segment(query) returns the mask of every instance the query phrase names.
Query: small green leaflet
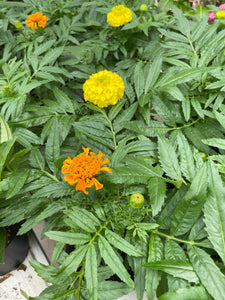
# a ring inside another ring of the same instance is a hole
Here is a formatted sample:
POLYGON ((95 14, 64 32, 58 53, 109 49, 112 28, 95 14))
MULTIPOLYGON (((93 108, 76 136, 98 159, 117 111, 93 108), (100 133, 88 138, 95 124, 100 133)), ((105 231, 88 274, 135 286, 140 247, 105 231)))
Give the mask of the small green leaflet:
POLYGON ((159 158, 162 168, 171 179, 178 180, 178 181, 182 179, 181 174, 180 168, 177 156, 175 150, 170 141, 163 136, 161 135, 162 136, 158 138, 158 148, 159 158))
POLYGON ((173 292, 169 292, 162 295, 157 299, 160 300, 210 300, 212 299, 207 293, 203 286, 193 286, 189 287, 181 288, 173 292))
POLYGON ((122 263, 117 255, 109 243, 103 236, 99 235, 99 240, 98 238, 100 252, 105 262, 114 272, 118 277, 130 287, 133 287, 134 289, 134 284, 128 272, 125 267, 122 263))
POLYGON ((223 262, 225 263, 225 200, 225 194, 224 185, 221 177, 213 162, 211 160, 208 164, 209 166, 209 170, 208 187, 209 191, 206 202, 204 206, 204 221, 206 225, 206 230, 209 236, 209 239, 213 245, 214 248, 220 256, 223 262))
POLYGON ((194 270, 204 286, 210 295, 212 295, 213 299, 216 299, 225 300, 225 293, 224 295, 225 287, 225 277, 209 254, 208 254, 203 250, 199 248, 192 246, 188 246, 188 255, 194 270))
POLYGON ((175 277, 182 278, 189 281, 190 282, 198 282, 198 278, 195 273, 190 263, 186 260, 159 260, 161 261, 149 262, 145 264, 144 263, 144 267, 148 267, 152 269, 163 271, 175 277))

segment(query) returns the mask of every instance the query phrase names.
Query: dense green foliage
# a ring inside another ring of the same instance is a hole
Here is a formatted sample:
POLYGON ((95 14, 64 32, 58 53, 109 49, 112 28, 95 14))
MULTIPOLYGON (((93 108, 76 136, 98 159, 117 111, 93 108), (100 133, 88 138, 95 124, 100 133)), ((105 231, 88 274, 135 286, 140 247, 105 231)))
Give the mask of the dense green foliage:
MULTIPOLYGON (((225 193, 224 184, 225 162, 225 86, 225 20, 217 20, 212 24, 208 24, 207 12, 216 8, 211 5, 193 10, 188 1, 161 0, 156 7, 154 0, 120 1, 132 10, 132 21, 116 29, 107 23, 106 15, 116 3, 111 0, 86 1, 82 0, 40 0, 4 1, 0 3, 0 122, 1 126, 0 155, 0 243, 5 244, 4 227, 23 221, 19 234, 26 233, 43 220, 47 220, 42 235, 57 241, 52 256, 51 266, 47 266, 35 261, 30 262, 35 270, 43 279, 52 284, 37 297, 24 296, 28 299, 50 300, 63 299, 113 300, 135 289, 138 300, 142 299, 145 290, 149 300, 153 300, 155 293, 160 300, 225 299, 225 193), (69 156, 73 157, 82 151, 82 147, 90 147, 95 154, 101 151, 108 157, 112 174, 102 173, 96 176, 104 186, 101 190, 90 189, 87 195, 65 182, 61 173, 62 162, 69 156), (105 69, 115 72, 121 76, 125 85, 124 97, 117 104, 103 109, 84 101, 82 87, 89 75, 105 69), (33 30, 26 25, 27 16, 38 11, 50 18, 44 29, 33 30), (133 193, 141 193, 146 198, 141 208, 132 208, 128 200, 133 193), (69 254, 65 250, 65 244, 75 246, 69 254), (147 11, 140 10, 141 4, 147 4, 147 11), (14 27, 16 19, 21 23, 21 28, 14 27)), ((1 248, 0 259, 4 256, 1 248)))

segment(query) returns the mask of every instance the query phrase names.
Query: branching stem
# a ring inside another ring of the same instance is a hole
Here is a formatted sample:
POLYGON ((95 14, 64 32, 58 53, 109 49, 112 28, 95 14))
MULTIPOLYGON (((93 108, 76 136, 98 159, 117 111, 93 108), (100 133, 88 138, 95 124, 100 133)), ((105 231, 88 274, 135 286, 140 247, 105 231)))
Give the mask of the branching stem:
POLYGON ((182 243, 191 245, 206 246, 211 244, 208 242, 196 242, 192 240, 186 240, 180 239, 170 235, 168 235, 159 231, 156 229, 152 231, 154 232, 154 233, 158 235, 162 236, 170 240, 172 240, 182 243))

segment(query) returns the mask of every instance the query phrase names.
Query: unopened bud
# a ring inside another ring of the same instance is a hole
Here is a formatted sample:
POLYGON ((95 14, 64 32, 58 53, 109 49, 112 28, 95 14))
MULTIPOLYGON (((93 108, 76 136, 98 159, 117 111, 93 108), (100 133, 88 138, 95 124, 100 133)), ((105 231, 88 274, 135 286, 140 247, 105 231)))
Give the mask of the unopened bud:
POLYGON ((147 11, 147 5, 145 4, 141 4, 140 9, 140 11, 147 11))
POLYGON ((19 20, 15 20, 14 25, 15 23, 15 26, 17 29, 21 29, 21 24, 19 20))
POLYGON ((205 162, 207 158, 205 153, 204 152, 200 152, 200 155, 203 161, 205 162))
POLYGON ((141 208, 143 206, 144 200, 144 196, 142 194, 138 193, 135 193, 131 195, 130 200, 130 204, 132 207, 138 209, 136 208, 141 208))

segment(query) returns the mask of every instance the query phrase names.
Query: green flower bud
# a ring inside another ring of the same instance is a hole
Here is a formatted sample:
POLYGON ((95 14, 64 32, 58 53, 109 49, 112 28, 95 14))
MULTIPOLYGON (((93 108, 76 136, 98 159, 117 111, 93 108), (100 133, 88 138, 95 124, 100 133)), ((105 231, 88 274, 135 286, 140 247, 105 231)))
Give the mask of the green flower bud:
POLYGON ((201 156, 203 161, 205 162, 207 159, 207 157, 205 153, 204 152, 200 152, 200 156, 201 156))
POLYGON ((142 194, 138 193, 135 193, 131 195, 130 200, 130 204, 133 208, 138 209, 136 208, 141 208, 143 206, 144 200, 144 196, 142 194))
POLYGON ((145 4, 141 4, 140 9, 140 11, 147 11, 147 5, 145 4))
POLYGON ((21 29, 21 24, 19 20, 15 20, 14 25, 15 23, 15 26, 17 29, 21 29))

